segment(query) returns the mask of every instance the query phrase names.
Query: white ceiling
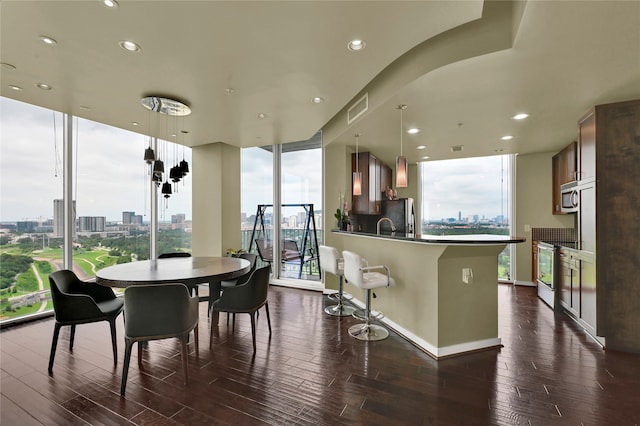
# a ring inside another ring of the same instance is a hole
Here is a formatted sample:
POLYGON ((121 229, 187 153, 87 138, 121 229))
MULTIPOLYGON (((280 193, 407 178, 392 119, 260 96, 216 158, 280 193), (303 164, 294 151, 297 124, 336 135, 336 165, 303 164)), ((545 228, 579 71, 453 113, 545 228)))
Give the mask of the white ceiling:
POLYGON ((594 104, 640 98, 640 1, 545 1, 484 3, 480 1, 299 1, 295 2, 191 1, 121 1, 118 9, 107 9, 99 0, 85 1, 1 1, 1 61, 16 67, 2 67, 1 85, 2 96, 193 146, 219 141, 244 147, 305 140, 324 128, 325 143, 354 145, 353 133, 360 132, 362 149, 369 149, 391 164, 400 148, 399 104, 408 104, 403 124, 421 128, 417 135, 403 135, 404 152, 413 163, 428 154, 432 159, 511 153, 554 152, 576 138, 576 120, 594 104), (194 112, 183 119, 159 118, 142 107, 139 99, 152 93, 184 100, 194 112), (365 91, 369 91, 370 109, 362 118, 347 127, 345 109, 365 91), (366 39, 367 48, 354 54, 345 47, 352 38, 366 39), (136 54, 119 48, 120 40, 133 40, 143 48, 136 54), (522 110, 532 115, 521 123, 509 118, 522 110), (55 46, 45 46, 38 36, 46 35, 58 40, 55 46), (451 154, 450 145, 465 145, 462 153, 451 154), (52 91, 36 89, 35 83, 50 83, 52 91), (184 128, 190 134, 175 138, 169 135, 184 128), (505 133, 515 136, 511 143, 499 140, 505 133), (316 95, 325 99, 320 105, 310 102, 316 95), (19 85, 23 90, 14 92, 8 85, 19 85), (415 150, 416 145, 428 145, 424 151, 415 150))

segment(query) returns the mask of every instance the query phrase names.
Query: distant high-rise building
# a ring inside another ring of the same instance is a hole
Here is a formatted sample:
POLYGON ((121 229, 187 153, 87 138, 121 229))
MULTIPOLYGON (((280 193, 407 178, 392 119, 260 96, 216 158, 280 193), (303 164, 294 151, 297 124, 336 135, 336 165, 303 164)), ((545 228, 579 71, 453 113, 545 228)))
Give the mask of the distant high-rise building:
POLYGON ((123 211, 122 214, 122 221, 123 225, 131 224, 133 223, 133 219, 135 215, 135 212, 131 211, 123 211))
POLYGON ((19 221, 17 222, 16 223, 16 229, 18 233, 31 233, 36 232, 36 228, 40 225, 37 221, 19 221))
POLYGON ((105 217, 83 216, 79 218, 79 232, 105 232, 105 227, 106 219, 105 217))
POLYGON ((288 218, 288 226, 291 228, 295 228, 297 225, 297 216, 293 215, 288 218))
POLYGON ((143 223, 143 216, 141 215, 134 215, 131 220, 131 224, 136 225, 140 225, 140 227, 143 223))
POLYGON ((462 214, 460 210, 458 213, 458 221, 461 221, 462 219, 462 214))
MULTIPOLYGON (((54 199, 54 208, 53 229, 53 233, 55 237, 64 237, 64 203, 62 199, 54 199)), ((74 228, 71 234, 75 235, 76 228, 75 225, 76 201, 73 201, 73 218, 74 228)))
POLYGON ((171 218, 171 223, 174 224, 181 224, 185 221, 186 217, 185 214, 181 213, 170 216, 172 217, 171 218))

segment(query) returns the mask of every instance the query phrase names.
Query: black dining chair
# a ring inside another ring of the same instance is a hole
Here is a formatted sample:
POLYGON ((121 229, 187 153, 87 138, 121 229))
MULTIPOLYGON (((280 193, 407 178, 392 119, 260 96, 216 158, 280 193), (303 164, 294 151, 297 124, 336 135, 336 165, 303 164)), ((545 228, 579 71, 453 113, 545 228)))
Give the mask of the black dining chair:
MULTIPOLYGON (((227 288, 242 284, 246 282, 255 270, 257 266, 257 261, 258 255, 253 253, 242 253, 232 256, 234 257, 244 259, 250 262, 250 270, 245 274, 235 279, 231 280, 227 280, 221 281, 221 288, 223 291, 227 288)), ((208 308, 210 312, 213 303, 213 299, 209 299, 209 306, 208 308)), ((229 313, 227 313, 227 325, 229 322, 229 313)), ((235 314, 231 314, 234 320, 235 322, 235 314)))
POLYGON ((187 346, 189 333, 194 330, 194 336, 196 355, 198 351, 198 337, 199 301, 197 296, 191 296, 187 287, 183 284, 166 284, 148 285, 129 287, 125 292, 125 354, 121 386, 121 395, 125 395, 128 372, 133 343, 138 342, 138 366, 142 370, 142 342, 177 337, 180 341, 183 372, 185 386, 188 382, 188 365, 187 346))
MULTIPOLYGON (((191 253, 185 252, 165 252, 167 253, 162 253, 158 255, 158 259, 179 258, 183 258, 192 257, 191 253)), ((189 287, 191 294, 194 295, 192 294, 198 295, 199 293, 199 286, 197 285, 195 286, 189 287)), ((201 298, 201 301, 209 300, 205 297, 201 298)))
MULTIPOLYGON (((270 272, 270 267, 269 265, 256 269, 245 283, 232 287, 226 288, 219 299, 213 302, 212 309, 216 312, 225 312, 234 314, 239 313, 245 313, 250 314, 253 344, 253 352, 256 353, 256 328, 255 321, 256 313, 261 307, 265 306, 270 337, 271 335, 271 327, 267 296, 268 292, 270 272)), ((213 340, 214 328, 217 332, 217 325, 213 320, 211 323, 211 331, 210 348, 213 340)))
POLYGON ((80 280, 75 273, 69 270, 60 270, 50 274, 49 279, 55 317, 55 323, 48 368, 48 373, 52 374, 53 366, 60 329, 64 326, 71 326, 71 331, 69 345, 69 350, 73 351, 76 325, 104 321, 108 321, 110 325, 114 364, 117 365, 117 350, 115 320, 122 311, 124 303, 123 298, 117 298, 112 289, 92 282, 85 282, 80 280))

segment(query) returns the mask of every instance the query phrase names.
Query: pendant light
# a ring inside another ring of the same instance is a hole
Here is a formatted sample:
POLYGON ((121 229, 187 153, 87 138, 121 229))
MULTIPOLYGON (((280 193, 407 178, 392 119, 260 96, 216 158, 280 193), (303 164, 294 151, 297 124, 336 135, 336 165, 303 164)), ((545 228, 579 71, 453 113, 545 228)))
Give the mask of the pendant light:
POLYGON ((151 165, 155 160, 155 154, 153 149, 149 146, 149 147, 145 149, 144 157, 144 161, 148 164, 151 165))
POLYGON ((407 105, 401 104, 395 108, 400 110, 400 156, 396 157, 396 188, 406 188, 408 185, 408 163, 406 157, 403 156, 403 112, 407 107, 407 105))
POLYGON ((353 175, 352 194, 357 196, 361 195, 361 188, 362 172, 359 171, 359 165, 358 144, 358 140, 360 135, 357 132, 354 136, 356 140, 356 149, 355 153, 356 163, 355 172, 354 170, 353 175))

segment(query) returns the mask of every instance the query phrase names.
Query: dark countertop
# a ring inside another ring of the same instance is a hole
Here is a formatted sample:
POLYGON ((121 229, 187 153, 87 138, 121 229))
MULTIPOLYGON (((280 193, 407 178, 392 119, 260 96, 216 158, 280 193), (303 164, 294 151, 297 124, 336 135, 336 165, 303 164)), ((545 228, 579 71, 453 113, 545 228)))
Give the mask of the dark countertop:
POLYGON ((460 235, 437 235, 394 233, 385 233, 379 234, 363 232, 344 231, 335 229, 330 232, 347 235, 372 237, 377 238, 408 241, 431 244, 464 245, 485 245, 506 244, 521 243, 527 240, 523 237, 502 235, 486 234, 460 235))

